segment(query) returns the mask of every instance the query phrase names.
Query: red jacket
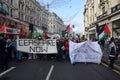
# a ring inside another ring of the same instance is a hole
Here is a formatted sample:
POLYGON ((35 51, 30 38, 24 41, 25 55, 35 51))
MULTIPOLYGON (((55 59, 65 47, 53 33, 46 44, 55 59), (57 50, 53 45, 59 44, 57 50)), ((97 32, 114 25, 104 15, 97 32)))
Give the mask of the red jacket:
POLYGON ((66 51, 69 51, 69 45, 68 41, 66 41, 65 46, 66 51))

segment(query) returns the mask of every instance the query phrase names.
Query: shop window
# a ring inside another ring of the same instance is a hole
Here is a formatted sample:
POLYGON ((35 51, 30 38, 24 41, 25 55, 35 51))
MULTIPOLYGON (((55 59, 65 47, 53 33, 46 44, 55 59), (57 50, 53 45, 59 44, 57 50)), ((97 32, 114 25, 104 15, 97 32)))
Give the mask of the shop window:
POLYGON ((22 4, 21 3, 22 11, 24 9, 24 5, 22 4))
POLYGON ((9 20, 5 20, 6 27, 7 26, 11 25, 10 24, 10 21, 9 20))
POLYGON ((20 8, 20 1, 19 3, 19 10, 20 8))
POLYGON ((17 28, 21 28, 22 25, 19 23, 17 23, 17 28))
POLYGON ((13 24, 15 28, 17 27, 17 23, 15 21, 14 24, 13 24))
POLYGON ((0 24, 3 24, 5 20, 4 18, 0 18, 0 24))
POLYGON ((14 26, 14 22, 12 21, 10 21, 10 27, 13 27, 14 26))

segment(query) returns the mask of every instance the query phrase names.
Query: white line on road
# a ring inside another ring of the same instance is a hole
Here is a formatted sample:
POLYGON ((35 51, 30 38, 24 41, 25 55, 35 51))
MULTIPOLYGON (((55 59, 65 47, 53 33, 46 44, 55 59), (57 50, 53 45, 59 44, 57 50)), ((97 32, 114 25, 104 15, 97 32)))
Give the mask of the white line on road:
POLYGON ((54 67, 54 65, 52 65, 47 76, 45 80, 49 80, 49 79, 54 67))
POLYGON ((0 74, 0 77, 4 75, 12 70, 16 68, 17 67, 12 67, 8 69, 0 74))

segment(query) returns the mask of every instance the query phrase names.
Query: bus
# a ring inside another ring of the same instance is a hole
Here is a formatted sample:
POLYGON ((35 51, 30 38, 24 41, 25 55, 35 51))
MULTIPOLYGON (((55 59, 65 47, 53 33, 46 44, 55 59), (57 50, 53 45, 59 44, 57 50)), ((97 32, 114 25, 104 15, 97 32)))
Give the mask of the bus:
POLYGON ((0 14, 0 34, 4 34, 6 36, 20 36, 25 35, 25 31, 27 28, 28 24, 19 20, 11 18, 12 17, 3 16, 5 15, 0 14))

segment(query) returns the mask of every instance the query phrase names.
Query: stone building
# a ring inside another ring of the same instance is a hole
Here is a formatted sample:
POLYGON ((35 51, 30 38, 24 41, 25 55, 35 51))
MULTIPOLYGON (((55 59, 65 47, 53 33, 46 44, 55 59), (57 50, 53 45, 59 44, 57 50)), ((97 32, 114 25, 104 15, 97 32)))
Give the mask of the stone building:
POLYGON ((96 36, 96 39, 102 30, 105 24, 106 23, 107 23, 111 31, 111 36, 115 37, 119 37, 120 35, 120 31, 119 33, 120 27, 120 0, 87 0, 86 5, 85 3, 84 18, 85 34, 87 36, 96 36))
POLYGON ((49 21, 48 26, 48 32, 50 32, 52 34, 61 34, 62 31, 65 30, 64 22, 63 21, 58 15, 53 12, 49 12, 49 18, 48 16, 49 21))
POLYGON ((64 24, 61 18, 60 18, 54 13, 49 12, 46 8, 40 5, 40 3, 35 0, 0 0, 0 13, 4 14, 4 15, 12 18, 17 19, 21 21, 23 21, 29 24, 29 27, 28 27, 32 32, 36 31, 40 31, 41 33, 45 31, 46 32, 55 33, 59 33, 64 29, 62 28, 64 24))
POLYGON ((35 24, 36 26, 37 24, 38 30, 39 28, 45 31, 47 31, 48 21, 48 10, 47 10, 42 6, 35 0, 1 0, 0 3, 0 5, 1 9, 5 10, 2 12, 6 14, 5 15, 19 20, 24 21, 28 23, 31 30, 33 30, 35 24))

